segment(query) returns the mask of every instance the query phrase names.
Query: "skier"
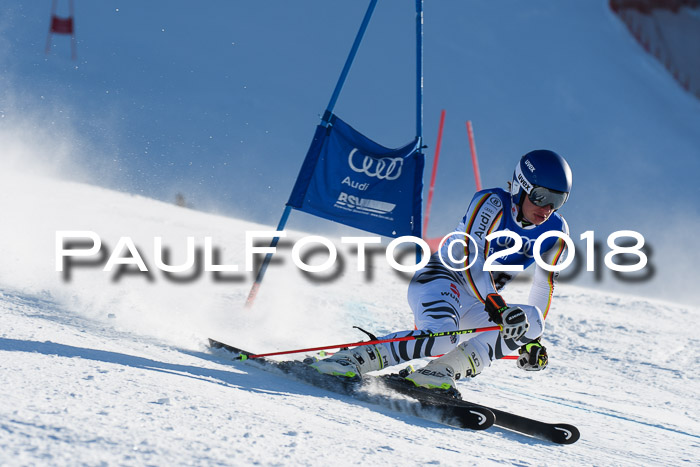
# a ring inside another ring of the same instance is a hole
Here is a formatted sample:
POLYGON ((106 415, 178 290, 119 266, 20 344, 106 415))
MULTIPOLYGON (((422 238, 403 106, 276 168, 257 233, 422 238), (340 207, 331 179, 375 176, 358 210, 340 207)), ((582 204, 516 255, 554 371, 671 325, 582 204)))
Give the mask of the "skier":
POLYGON ((442 355, 406 377, 417 386, 454 390, 456 380, 462 377, 476 377, 492 361, 518 349, 517 367, 530 371, 544 370, 548 362, 547 350, 540 340, 544 329, 544 320, 550 308, 557 273, 549 271, 537 264, 527 304, 506 304, 500 293, 517 274, 513 267, 528 268, 534 261, 534 245, 539 236, 549 232, 557 233, 541 241, 539 255, 546 265, 557 265, 565 256, 566 244, 561 237, 568 234, 568 225, 557 211, 567 201, 572 183, 571 169, 564 158, 551 150, 535 150, 523 155, 516 166, 508 192, 500 188, 487 189, 476 193, 456 230, 431 257, 427 265, 415 273, 408 288, 408 300, 415 317, 416 330, 396 332, 378 339, 384 339, 481 327, 500 325, 501 330, 456 336, 447 336, 363 346, 342 350, 332 356, 311 364, 321 373, 352 377, 418 358, 442 355), (506 231, 522 240, 520 249, 507 250, 516 245, 516 239, 502 236, 488 243, 486 236, 497 231, 506 231), (509 270, 497 270, 498 266, 506 266, 509 270))

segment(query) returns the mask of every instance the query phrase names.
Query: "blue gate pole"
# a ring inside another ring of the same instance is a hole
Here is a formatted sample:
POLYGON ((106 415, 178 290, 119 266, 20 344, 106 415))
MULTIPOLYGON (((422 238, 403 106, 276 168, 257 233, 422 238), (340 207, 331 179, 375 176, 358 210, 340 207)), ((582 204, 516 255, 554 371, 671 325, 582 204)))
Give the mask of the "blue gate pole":
MULTIPOLYGON (((327 127, 333 110, 353 62, 356 54, 376 5, 377 0, 371 0, 346 61, 335 88, 325 113, 322 119, 322 124, 327 127)), ((261 284, 272 257, 272 253, 267 253, 257 275, 253 285, 248 295, 245 305, 248 309, 252 307, 261 284)), ((278 224, 277 231, 282 231, 286 225, 288 219, 292 209, 291 206, 286 206, 282 216, 278 224)), ((269 247, 275 248, 279 240, 279 237, 274 237, 269 247)))
MULTIPOLYGON (((416 85, 417 89, 416 102, 416 132, 418 139, 418 148, 419 154, 422 154, 423 140, 423 0, 416 0, 416 85)), ((419 245, 416 245, 416 260, 419 264, 421 260, 421 249, 419 245)), ((422 237, 423 233, 421 230, 420 236, 422 237)))
MULTIPOLYGON (((246 300, 245 307, 249 309, 253 306, 256 297, 262 281, 273 255, 273 252, 268 252, 265 257, 262 263, 246 300)), ((286 206, 284 210, 281 218, 278 224, 277 231, 283 231, 292 209, 291 206, 286 206)), ((278 243, 279 239, 278 235, 272 239, 270 246, 271 248, 275 248, 278 243)))
POLYGON ((423 0, 416 0, 416 71, 417 97, 416 101, 417 105, 416 119, 417 123, 416 131, 421 144, 420 148, 422 148, 423 118, 423 0))
POLYGON ((348 74, 355 57, 376 5, 377 0, 371 0, 355 39, 350 52, 346 60, 343 70, 342 70, 335 88, 322 120, 323 125, 328 127, 329 120, 340 93, 348 74))

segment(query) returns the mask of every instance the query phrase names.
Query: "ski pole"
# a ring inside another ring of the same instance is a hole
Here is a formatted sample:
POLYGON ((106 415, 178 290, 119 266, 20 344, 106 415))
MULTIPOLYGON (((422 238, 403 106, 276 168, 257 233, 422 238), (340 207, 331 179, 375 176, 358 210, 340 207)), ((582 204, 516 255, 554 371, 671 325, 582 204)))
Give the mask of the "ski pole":
POLYGON ((273 356, 297 353, 318 351, 338 348, 387 343, 404 341, 425 339, 474 333, 490 331, 501 331, 501 326, 498 325, 494 326, 433 333, 428 333, 416 335, 385 339, 376 339, 368 341, 323 346, 319 347, 291 350, 261 354, 247 355, 240 355, 235 359, 243 360, 273 356))

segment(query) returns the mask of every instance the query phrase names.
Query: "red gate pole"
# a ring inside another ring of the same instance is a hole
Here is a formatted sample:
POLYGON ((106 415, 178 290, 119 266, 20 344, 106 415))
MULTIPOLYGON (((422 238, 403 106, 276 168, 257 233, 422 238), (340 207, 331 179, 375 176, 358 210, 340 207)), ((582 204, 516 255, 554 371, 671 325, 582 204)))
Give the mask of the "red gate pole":
POLYGON ((438 134, 432 171, 430 184, 429 186, 428 199, 426 205, 424 216, 423 231, 423 237, 427 239, 427 229, 429 220, 430 212, 434 190, 435 181, 439 158, 445 117, 445 112, 444 108, 441 112, 438 134))
POLYGON ((470 146, 472 163, 474 172, 476 187, 476 191, 481 191, 482 187, 476 150, 472 125, 470 120, 466 122, 468 135, 470 146))

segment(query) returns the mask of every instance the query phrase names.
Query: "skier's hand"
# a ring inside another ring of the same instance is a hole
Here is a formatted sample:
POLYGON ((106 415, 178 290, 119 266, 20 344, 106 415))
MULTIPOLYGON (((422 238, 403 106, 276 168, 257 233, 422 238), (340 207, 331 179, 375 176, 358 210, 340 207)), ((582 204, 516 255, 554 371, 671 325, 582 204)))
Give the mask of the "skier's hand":
POLYGON ((522 338, 529 328, 529 323, 526 315, 522 309, 518 307, 509 307, 499 293, 488 294, 485 303, 485 308, 488 313, 491 320, 497 324, 501 325, 501 333, 504 339, 511 339, 516 340, 522 338))
POLYGON ((546 349, 541 343, 539 337, 538 339, 522 346, 519 350, 520 357, 517 360, 517 366, 522 369, 528 371, 539 371, 545 369, 548 363, 548 357, 546 349))

